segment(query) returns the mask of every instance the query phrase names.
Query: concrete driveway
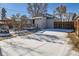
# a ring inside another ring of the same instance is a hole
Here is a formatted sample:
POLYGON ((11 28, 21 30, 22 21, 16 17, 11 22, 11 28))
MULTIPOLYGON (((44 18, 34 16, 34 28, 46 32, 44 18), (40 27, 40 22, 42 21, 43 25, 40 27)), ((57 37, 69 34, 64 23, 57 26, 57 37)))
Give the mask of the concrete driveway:
POLYGON ((69 35, 67 34, 69 33, 59 31, 47 30, 41 30, 43 31, 39 31, 33 34, 29 35, 22 36, 18 36, 18 37, 5 40, 1 41, 0 41, 1 55, 6 56, 59 56, 70 55, 69 51, 70 51, 72 46, 68 44, 67 43, 67 39, 70 39, 66 37, 69 35))

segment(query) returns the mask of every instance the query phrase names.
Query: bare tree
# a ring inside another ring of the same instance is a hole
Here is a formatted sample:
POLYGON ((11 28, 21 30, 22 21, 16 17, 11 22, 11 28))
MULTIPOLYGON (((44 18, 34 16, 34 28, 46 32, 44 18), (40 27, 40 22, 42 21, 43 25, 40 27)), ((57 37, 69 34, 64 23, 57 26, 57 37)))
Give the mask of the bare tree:
POLYGON ((66 6, 62 5, 61 5, 56 8, 56 12, 59 14, 60 18, 62 21, 62 29, 63 27, 63 17, 67 10, 66 6))
POLYGON ((61 5, 57 7, 56 10, 60 16, 61 21, 62 19, 63 21, 62 16, 63 18, 63 14, 65 14, 67 10, 66 6, 62 5, 61 5))
POLYGON ((17 14, 13 14, 11 17, 11 18, 14 22, 13 28, 16 29, 20 28, 19 27, 19 22, 17 21, 20 21, 20 13, 15 13, 17 14))
POLYGON ((75 16, 74 13, 70 12, 67 13, 63 16, 65 16, 67 21, 73 20, 74 17, 72 16, 75 16))
POLYGON ((28 3, 27 6, 28 4, 28 8, 27 9, 29 13, 32 17, 37 16, 44 16, 42 15, 46 14, 47 10, 47 4, 45 3, 28 3))
POLYGON ((15 19, 19 20, 20 18, 20 13, 16 13, 14 16, 14 13, 11 17, 12 20, 17 20, 15 19))
POLYGON ((74 13, 72 19, 73 21, 77 15, 78 14, 74 13))
POLYGON ((16 13, 16 17, 17 21, 20 21, 20 13, 16 13))
POLYGON ((16 20, 16 15, 12 15, 11 18, 12 20, 16 20))
POLYGON ((26 15, 22 15, 20 18, 22 19, 20 20, 26 20, 27 18, 27 16, 26 15))
POLYGON ((21 30, 27 23, 27 19, 28 19, 26 15, 23 15, 19 18, 21 19, 20 28, 21 30))

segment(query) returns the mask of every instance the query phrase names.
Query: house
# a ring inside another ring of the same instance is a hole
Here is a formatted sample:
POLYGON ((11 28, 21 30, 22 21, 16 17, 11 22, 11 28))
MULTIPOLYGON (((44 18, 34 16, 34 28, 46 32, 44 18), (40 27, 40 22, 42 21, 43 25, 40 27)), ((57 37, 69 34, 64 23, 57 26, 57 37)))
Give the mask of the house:
POLYGON ((31 18, 32 22, 32 25, 36 27, 37 28, 41 29, 50 28, 54 28, 54 21, 57 20, 58 20, 58 18, 54 16, 50 15, 46 15, 46 16, 35 17, 31 18))
POLYGON ((33 26, 35 26, 37 28, 42 29, 49 28, 54 29, 52 28, 61 29, 74 29, 74 21, 73 20, 67 21, 69 20, 62 20, 64 21, 60 20, 61 19, 55 16, 51 15, 48 14, 48 15, 38 17, 34 17, 32 18, 32 22, 33 26))
POLYGON ((54 26, 54 22, 59 20, 60 19, 54 16, 50 16, 52 17, 46 17, 47 21, 47 28, 54 28, 55 24, 54 26))
POLYGON ((42 29, 46 28, 46 18, 44 17, 33 17, 32 20, 32 25, 37 28, 42 29))

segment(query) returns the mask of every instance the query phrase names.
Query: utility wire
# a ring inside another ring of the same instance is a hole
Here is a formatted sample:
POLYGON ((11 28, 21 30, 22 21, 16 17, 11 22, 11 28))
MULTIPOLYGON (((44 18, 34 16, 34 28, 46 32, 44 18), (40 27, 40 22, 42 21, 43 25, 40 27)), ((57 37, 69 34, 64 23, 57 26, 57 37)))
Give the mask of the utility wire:
MULTIPOLYGON (((27 12, 25 11, 20 11, 7 8, 5 8, 5 9, 17 12, 21 12, 19 13, 23 12, 27 12)), ((0 8, 4 8, 5 7, 0 7, 0 8)))

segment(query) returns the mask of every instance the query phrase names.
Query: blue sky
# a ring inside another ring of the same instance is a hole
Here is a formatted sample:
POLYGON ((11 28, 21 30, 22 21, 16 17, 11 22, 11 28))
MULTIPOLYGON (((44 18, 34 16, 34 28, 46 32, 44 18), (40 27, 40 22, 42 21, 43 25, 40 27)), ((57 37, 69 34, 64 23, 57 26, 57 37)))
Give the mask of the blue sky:
MULTIPOLYGON (((7 16, 10 16, 14 14, 19 13, 22 15, 28 15, 27 7, 27 3, 0 3, 0 7, 2 7, 6 8, 7 12, 7 16)), ((66 5, 67 7, 67 12, 72 12, 75 13, 73 12, 79 13, 79 4, 77 3, 63 3, 63 5, 66 5)), ((49 14, 53 14, 53 12, 57 6, 61 5, 62 3, 49 3, 48 6, 48 12, 49 14)))

